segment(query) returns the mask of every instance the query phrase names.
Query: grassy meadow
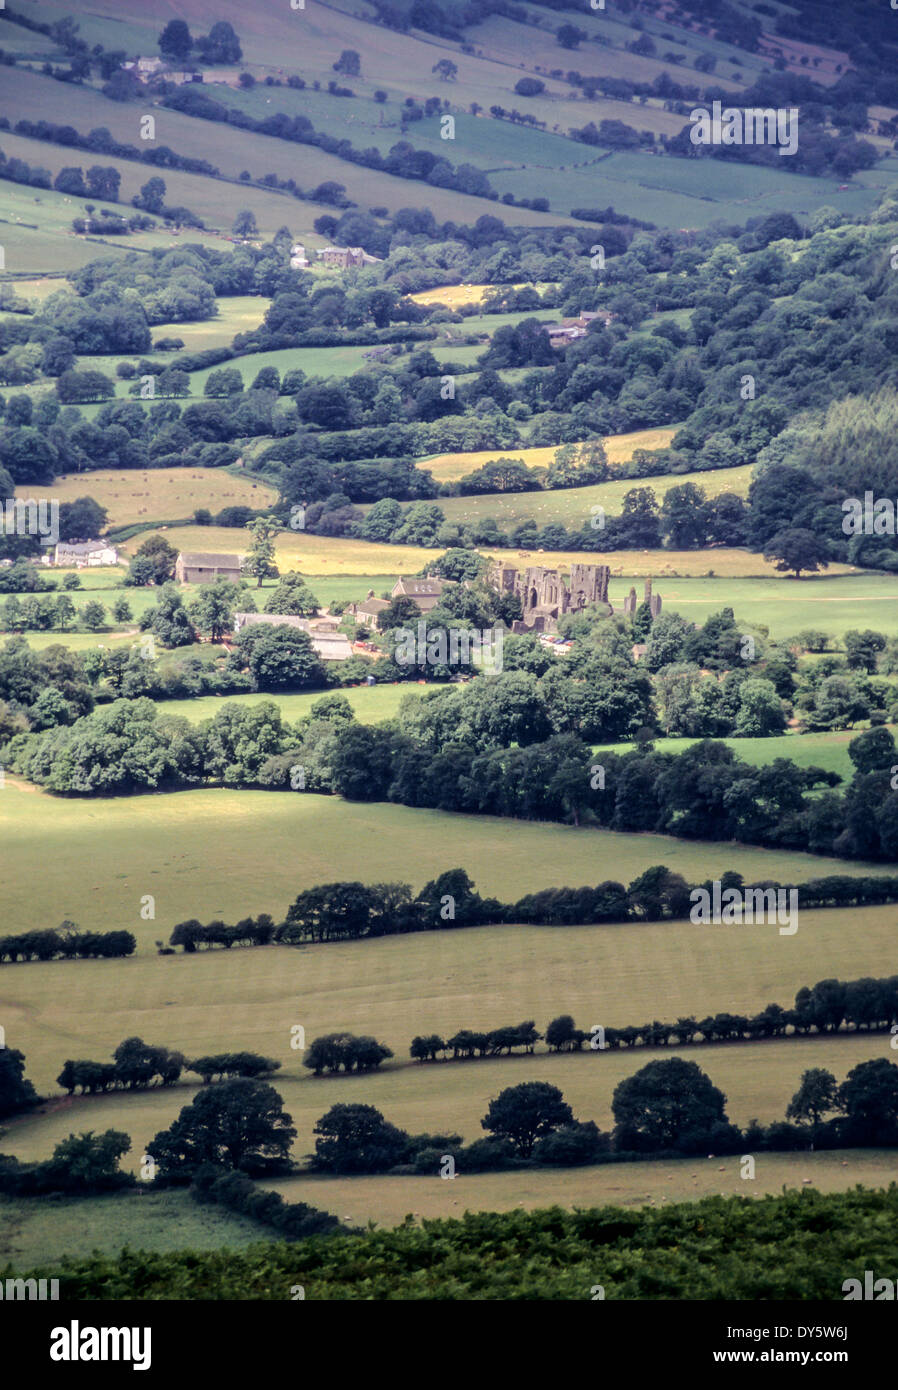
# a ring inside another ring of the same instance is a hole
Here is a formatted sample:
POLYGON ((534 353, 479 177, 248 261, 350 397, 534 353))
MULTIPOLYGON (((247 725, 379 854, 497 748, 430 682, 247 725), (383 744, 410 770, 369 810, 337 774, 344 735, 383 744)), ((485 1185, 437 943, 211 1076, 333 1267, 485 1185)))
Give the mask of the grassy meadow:
POLYGON ((23 1271, 43 1262, 57 1263, 63 1254, 89 1256, 95 1251, 116 1253, 125 1245, 148 1251, 168 1251, 190 1247, 207 1250, 244 1245, 270 1237, 270 1229, 248 1218, 221 1208, 197 1204, 186 1192, 138 1189, 138 1195, 120 1194, 88 1198, 36 1199, 21 1201, 0 1197, 0 1268, 8 1263, 23 1271))
MULTIPOLYGON (((285 721, 294 722, 309 715, 315 703, 331 692, 317 691, 263 696, 256 694, 242 694, 227 696, 209 696, 192 699, 167 701, 159 707, 164 713, 182 716, 193 722, 199 722, 215 715, 219 709, 235 707, 253 707, 264 699, 272 700, 278 705, 285 721)), ((348 687, 339 691, 349 702, 353 709, 356 719, 363 723, 377 723, 395 716, 402 700, 407 696, 419 693, 425 686, 417 684, 392 683, 372 686, 348 687)))
MULTIPOLYGON (((427 469, 439 483, 452 482, 500 457, 521 458, 528 467, 548 467, 552 462, 559 445, 498 450, 446 453, 420 459, 419 464, 427 469)), ((609 437, 603 440, 610 465, 629 461, 637 448, 650 449, 666 448, 677 431, 677 426, 648 429, 609 437)), ((725 473, 742 473, 742 469, 720 470, 725 473)), ((642 485, 643 480, 633 480, 628 486, 642 485)), ((505 316, 491 316, 484 322, 489 322, 505 316)), ((488 500, 500 501, 511 500, 496 497, 488 500)), ((441 506, 454 499, 441 499, 441 506)), ((651 485, 651 479, 646 479, 646 485, 651 485)), ((478 499, 467 498, 463 501, 473 501, 478 499)))
MULTIPOLYGON (((157 519, 173 520, 190 517, 197 508, 206 508, 214 513, 227 506, 246 505, 260 510, 273 504, 278 498, 275 489, 240 476, 239 470, 190 466, 181 468, 138 470, 101 470, 85 474, 62 475, 55 479, 49 491, 53 500, 63 503, 88 495, 108 510, 108 527, 114 528, 157 519)), ((23 499, 34 495, 34 486, 22 486, 16 489, 16 495, 23 499)))
MULTIPOLYGON (((860 728, 846 731, 831 731, 800 734, 790 733, 775 737, 756 739, 737 737, 728 737, 721 740, 729 745, 739 758, 755 766, 767 765, 778 758, 786 758, 803 768, 812 766, 837 773, 846 781, 850 781, 855 770, 848 753, 849 743, 861 733, 860 728)), ((680 753, 699 740, 672 737, 656 739, 655 748, 660 752, 680 753)), ((632 750, 633 745, 624 742, 607 746, 609 750, 624 754, 632 750)), ((893 735, 898 733, 898 726, 890 725, 893 735)))
POLYGON ((186 917, 237 919, 266 910, 279 918, 300 888, 348 877, 371 882, 399 878, 417 887, 451 866, 464 865, 482 892, 508 901, 546 886, 631 880, 650 865, 663 863, 695 882, 734 867, 747 877, 793 882, 829 873, 886 872, 885 868, 745 845, 686 841, 655 834, 624 833, 536 822, 521 822, 380 803, 354 803, 312 793, 212 788, 120 798, 59 798, 8 777, 0 803, 0 832, 7 862, 17 867, 4 892, 8 919, 22 928, 54 926, 67 917, 90 929, 121 927, 133 931, 144 949, 186 917), (155 896, 155 920, 140 919, 141 897, 155 896))
MULTIPOLYGON (((635 488, 647 487, 653 490, 660 505, 669 489, 688 483, 701 487, 709 498, 725 493, 747 494, 752 472, 751 466, 732 468, 678 475, 661 475, 637 479, 617 479, 584 487, 540 491, 481 494, 440 499, 439 503, 449 523, 461 524, 490 517, 495 519, 503 529, 509 529, 526 520, 535 520, 539 526, 559 524, 573 530, 589 527, 596 507, 602 507, 608 516, 620 514, 625 495, 635 488)), ((555 451, 534 449, 517 452, 511 451, 505 456, 517 458, 527 454, 550 453, 555 451)))

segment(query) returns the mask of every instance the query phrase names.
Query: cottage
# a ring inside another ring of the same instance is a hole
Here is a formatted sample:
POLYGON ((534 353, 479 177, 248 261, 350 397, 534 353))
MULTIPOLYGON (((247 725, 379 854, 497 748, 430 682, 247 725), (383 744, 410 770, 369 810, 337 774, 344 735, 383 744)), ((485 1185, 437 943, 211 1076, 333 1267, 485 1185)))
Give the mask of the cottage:
POLYGON ((118 564, 118 553, 115 547, 102 539, 80 543, 57 543, 54 552, 53 563, 57 566, 94 567, 118 564))
POLYGON ((175 563, 175 578, 180 583, 210 583, 222 578, 237 582, 243 577, 241 568, 242 556, 222 553, 180 552, 175 563))
POLYGON ((361 624, 373 630, 377 630, 379 622, 379 614, 390 605, 387 600, 375 598, 373 589, 368 591, 368 595, 363 603, 357 604, 348 604, 347 611, 361 624))
POLYGON ((318 255, 324 264, 344 268, 380 263, 381 258, 374 257, 365 252, 362 247, 326 247, 318 251, 318 255))

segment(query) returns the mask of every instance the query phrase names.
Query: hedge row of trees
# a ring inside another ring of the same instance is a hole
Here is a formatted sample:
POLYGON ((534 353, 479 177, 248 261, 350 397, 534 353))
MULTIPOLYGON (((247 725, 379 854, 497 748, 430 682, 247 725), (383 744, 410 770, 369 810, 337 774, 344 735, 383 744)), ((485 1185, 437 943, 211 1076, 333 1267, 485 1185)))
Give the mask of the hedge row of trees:
POLYGON ((283 1238, 290 1241, 317 1235, 327 1235, 347 1229, 335 1215, 312 1207, 302 1202, 290 1203, 279 1193, 259 1189, 250 1178, 236 1172, 222 1172, 218 1166, 210 1164, 196 1172, 189 1192, 198 1203, 219 1205, 271 1227, 283 1238))
POLYGON ((249 1052, 235 1052, 207 1055, 188 1062, 183 1053, 146 1043, 138 1036, 123 1041, 114 1052, 114 1061, 110 1063, 67 1059, 56 1082, 71 1096, 80 1088, 81 1094, 95 1094, 117 1089, 144 1089, 156 1083, 162 1086, 175 1085, 184 1070, 200 1074, 203 1084, 210 1084, 213 1079, 253 1078, 279 1070, 280 1062, 249 1052))
POLYGON ((898 1031, 898 976, 877 979, 870 977, 844 982, 834 978, 821 980, 811 987, 801 987, 790 1010, 772 1002, 754 1016, 723 1012, 700 1019, 693 1016, 678 1018, 675 1023, 654 1021, 620 1028, 594 1026, 589 1033, 576 1027, 572 1015, 560 1015, 551 1021, 544 1034, 537 1031, 532 1020, 486 1032, 463 1028, 445 1040, 438 1034, 416 1036, 410 1044, 410 1056, 417 1061, 436 1061, 441 1054, 454 1060, 510 1054, 513 1048, 522 1047, 531 1054, 537 1041, 544 1039, 550 1052, 581 1051, 586 1043, 594 1051, 647 1047, 685 1046, 720 1042, 828 1035, 846 1027, 850 1030, 867 1032, 898 1031))
POLYGON ((122 930, 104 932, 80 931, 74 928, 74 924, 64 924, 60 929, 35 930, 14 935, 0 936, 0 962, 47 961, 55 959, 104 959, 123 958, 134 953, 137 944, 135 936, 130 932, 122 930))
POLYGON ((391 1049, 369 1036, 358 1036, 343 1032, 326 1035, 314 1039, 309 1047, 303 1060, 303 1065, 313 1071, 315 1076, 320 1076, 324 1073, 360 1073, 376 1070, 382 1062, 394 1055, 391 1049))
POLYGON ((312 1169, 334 1173, 392 1172, 398 1174, 471 1172, 527 1166, 560 1166, 701 1153, 728 1154, 790 1149, 898 1144, 898 1066, 883 1057, 854 1066, 840 1086, 832 1074, 821 1069, 806 1070, 788 1108, 786 1120, 763 1127, 754 1119, 744 1131, 728 1122, 725 1096, 694 1062, 676 1058, 651 1062, 617 1084, 611 1102, 616 1127, 610 1134, 601 1132, 592 1121, 578 1122, 558 1087, 545 1082, 529 1081, 507 1088, 491 1101, 480 1126, 491 1136, 465 1146, 459 1135, 410 1135, 394 1126, 372 1105, 337 1104, 318 1122, 312 1169))
MULTIPOLYGON (((236 939, 246 944, 329 942, 473 926, 518 923, 552 926, 688 919, 694 904, 692 893, 700 888, 713 897, 715 880, 692 886, 679 874, 662 865, 650 867, 627 886, 611 880, 592 887, 546 889, 509 904, 481 897, 469 875, 461 867, 445 871, 415 895, 410 885, 395 882, 369 885, 356 881, 342 881, 302 890, 288 909, 284 922, 275 928, 267 913, 255 921, 266 923, 257 940, 252 917, 232 928, 218 921, 204 927, 193 919, 175 926, 169 942, 191 954, 200 945, 229 947, 236 939)), ((829 876, 786 887, 770 880, 750 886, 736 871, 725 871, 719 880, 721 896, 729 889, 766 896, 750 900, 761 907, 775 900, 765 895, 779 891, 796 892, 798 909, 875 905, 898 901, 898 877, 829 876)))

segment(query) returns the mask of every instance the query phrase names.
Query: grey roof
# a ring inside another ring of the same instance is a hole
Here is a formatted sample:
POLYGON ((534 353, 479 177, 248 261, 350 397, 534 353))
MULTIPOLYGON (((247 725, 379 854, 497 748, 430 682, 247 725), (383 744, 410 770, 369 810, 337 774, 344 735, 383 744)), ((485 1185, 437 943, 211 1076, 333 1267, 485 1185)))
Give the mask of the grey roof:
POLYGON ((378 614, 390 606, 388 601, 381 599, 374 598, 368 599, 361 603, 355 605, 355 613, 378 614))
POLYGON ((448 586, 451 581, 447 581, 440 578, 410 577, 400 576, 395 587, 394 592, 398 589, 406 595, 412 597, 416 594, 425 595, 440 595, 443 589, 448 586))
POLYGON ((185 566, 200 568, 240 568, 242 556, 233 554, 198 552, 180 552, 179 557, 185 566))
POLYGON ((58 542, 56 548, 71 554, 80 555, 86 555, 101 549, 116 550, 115 546, 105 540, 97 540, 80 543, 64 542, 58 542))

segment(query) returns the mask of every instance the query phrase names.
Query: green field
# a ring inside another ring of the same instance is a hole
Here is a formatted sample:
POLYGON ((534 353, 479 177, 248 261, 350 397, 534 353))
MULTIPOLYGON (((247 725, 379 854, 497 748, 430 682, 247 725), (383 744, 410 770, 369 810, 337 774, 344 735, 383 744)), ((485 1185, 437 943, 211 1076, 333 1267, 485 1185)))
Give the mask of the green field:
MULTIPOLYGON (((653 489, 659 505, 670 488, 690 483, 702 488, 709 498, 726 492, 746 496, 751 478, 752 466, 740 467, 678 475, 667 474, 636 479, 618 479, 585 487, 545 491, 481 494, 439 499, 439 503, 449 523, 463 524, 492 517, 507 531, 523 521, 533 519, 541 526, 557 524, 575 531, 590 526, 594 514, 593 507, 601 506, 609 517, 620 513, 624 497, 631 489, 646 487, 653 489)), ((510 449, 503 456, 515 458, 538 452, 510 449)))
POLYGON ((263 911, 282 914, 298 889, 344 876, 371 882, 399 878, 419 886, 440 871, 464 865, 482 892, 508 900, 550 885, 595 883, 608 878, 629 881, 650 865, 663 863, 696 882, 732 867, 748 877, 794 882, 828 873, 885 872, 859 863, 733 844, 694 842, 653 834, 635 834, 449 813, 387 804, 350 803, 331 796, 232 789, 202 789, 119 798, 57 798, 7 777, 8 795, 0 796, 0 827, 7 862, 17 867, 5 890, 6 914, 23 928, 54 926, 66 916, 89 928, 128 927, 145 947, 185 917, 236 919, 263 911), (140 920, 140 898, 154 894, 156 921, 140 920))
POLYGON ((124 1246, 159 1252, 181 1249, 186 1245, 205 1250, 245 1245, 271 1237, 271 1229, 223 1208, 198 1204, 184 1191, 152 1191, 139 1187, 137 1192, 80 1199, 74 1198, 35 1199, 18 1201, 0 1197, 0 1267, 8 1263, 23 1271, 41 1262, 57 1263, 62 1255, 89 1257, 93 1252, 116 1253, 124 1246))
MULTIPOLYGON (((185 716, 193 723, 211 717, 220 709, 235 707, 251 707, 257 705, 264 699, 273 699, 280 709, 284 720, 291 723, 308 716, 313 705, 327 692, 318 691, 283 695, 263 696, 256 694, 241 694, 224 697, 211 696, 194 699, 167 701, 160 704, 160 710, 166 714, 185 716)), ((347 687, 339 692, 349 701, 358 720, 363 723, 375 723, 394 717, 400 703, 407 695, 420 693, 423 688, 417 684, 392 683, 372 686, 347 687)))
MULTIPOLYGON (((665 579, 663 567, 654 573, 663 581, 655 586, 662 595, 665 610, 676 611, 698 624, 725 605, 733 607, 737 620, 768 627, 772 638, 779 641, 809 627, 841 639, 846 630, 869 628, 891 635, 898 632, 898 577, 880 573, 837 574, 835 565, 827 573, 795 579, 787 577, 714 579, 683 577, 665 579)), ((717 569, 717 550, 699 552, 710 569, 717 569)))
MULTIPOLYGON (((721 740, 729 745, 739 758, 754 766, 765 766, 778 758, 787 758, 800 767, 818 766, 826 771, 838 773, 845 781, 850 781, 855 770, 848 753, 848 745, 862 731, 858 728, 844 732, 831 731, 800 734, 791 733, 777 737, 755 739, 732 737, 721 740)), ((698 741, 690 738, 658 738, 654 744, 657 751, 678 754, 698 741)), ((632 751, 633 744, 619 743, 607 746, 609 750, 623 754, 632 751)), ((898 726, 888 726, 894 734, 898 733, 898 726)))
MULTIPOLYGON (((3 181, 0 202, 0 244, 5 250, 5 274, 35 274, 45 271, 74 271, 95 260, 148 243, 147 237, 139 241, 134 237, 88 238, 74 234, 71 225, 73 218, 83 214, 83 204, 63 194, 3 181)), ((50 168, 50 160, 42 157, 43 151, 59 150, 61 156, 67 155, 61 147, 44 146, 28 141, 32 147, 29 162, 50 168)), ((0 148, 9 158, 17 152, 13 147, 18 139, 4 130, 0 134, 0 148)), ((154 235, 154 244, 166 247, 177 244, 166 230, 154 235)), ((119 205, 88 200, 105 212, 124 211, 119 205)), ((65 281, 53 282, 53 290, 68 288, 65 281)), ((57 167, 62 167, 67 162, 64 156, 57 167)), ((23 287, 22 296, 29 297, 23 287)))
MULTIPOLYGON (((609 204, 659 226, 703 228, 721 218, 742 224, 749 217, 783 210, 805 218, 820 207, 834 205, 852 215, 862 214, 876 205, 876 192, 857 181, 841 192, 839 179, 809 177, 741 163, 728 165, 721 160, 691 160, 653 154, 646 150, 615 152, 591 167, 577 167, 576 145, 566 166, 543 168, 527 166, 515 171, 498 171, 489 176, 499 193, 511 192, 517 197, 547 197, 554 212, 568 213, 572 207, 603 207, 609 204)), ((638 112, 630 121, 639 129, 643 128, 638 112)), ((588 115, 580 119, 595 119, 591 102, 588 115)))

